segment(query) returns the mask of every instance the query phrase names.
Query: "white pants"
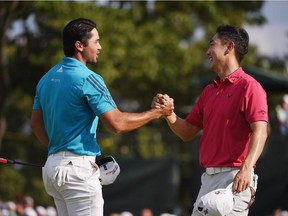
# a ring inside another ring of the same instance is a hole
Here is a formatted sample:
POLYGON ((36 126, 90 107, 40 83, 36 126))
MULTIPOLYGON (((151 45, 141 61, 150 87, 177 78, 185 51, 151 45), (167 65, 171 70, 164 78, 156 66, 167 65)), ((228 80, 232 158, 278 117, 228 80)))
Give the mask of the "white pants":
MULTIPOLYGON (((232 169, 234 170, 217 173, 218 174, 209 175, 205 172, 202 174, 201 179, 201 187, 196 200, 192 214, 192 216, 202 216, 202 214, 197 210, 197 206, 195 206, 199 199, 204 195, 213 190, 220 188, 225 188, 230 184, 232 183, 235 176, 238 173, 239 169, 232 169)), ((234 204, 232 212, 227 215, 228 216, 247 216, 249 212, 249 206, 248 206, 251 199, 251 191, 249 187, 244 191, 239 193, 234 194, 234 204)), ((257 175, 255 175, 253 170, 251 174, 251 181, 250 185, 256 192, 257 186, 257 175)))
POLYGON ((100 173, 98 168, 90 164, 95 162, 95 156, 84 156, 78 155, 68 152, 60 152, 49 156, 44 167, 42 169, 42 175, 45 188, 48 194, 53 197, 57 210, 58 216, 103 216, 103 209, 104 201, 102 195, 102 187, 99 180, 100 173), (61 185, 57 184, 56 178, 60 175, 65 175, 61 185))

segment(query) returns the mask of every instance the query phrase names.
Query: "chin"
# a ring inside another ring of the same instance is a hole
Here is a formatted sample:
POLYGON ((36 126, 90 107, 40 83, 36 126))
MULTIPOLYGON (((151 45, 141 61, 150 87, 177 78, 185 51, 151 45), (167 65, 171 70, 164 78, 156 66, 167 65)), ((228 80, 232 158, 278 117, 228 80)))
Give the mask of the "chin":
POLYGON ((97 62, 97 60, 91 60, 93 61, 89 60, 91 61, 87 61, 87 63, 92 64, 96 64, 97 62))
POLYGON ((211 70, 213 70, 214 66, 213 68, 213 64, 209 64, 210 71, 211 70))

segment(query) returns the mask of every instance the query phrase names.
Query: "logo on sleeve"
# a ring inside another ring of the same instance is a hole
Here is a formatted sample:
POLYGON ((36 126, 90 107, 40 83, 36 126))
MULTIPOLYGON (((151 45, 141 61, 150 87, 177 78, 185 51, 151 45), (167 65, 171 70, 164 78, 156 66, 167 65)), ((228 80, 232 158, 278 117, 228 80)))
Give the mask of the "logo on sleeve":
POLYGON ((266 111, 264 110, 260 110, 258 113, 262 115, 266 115, 266 111))

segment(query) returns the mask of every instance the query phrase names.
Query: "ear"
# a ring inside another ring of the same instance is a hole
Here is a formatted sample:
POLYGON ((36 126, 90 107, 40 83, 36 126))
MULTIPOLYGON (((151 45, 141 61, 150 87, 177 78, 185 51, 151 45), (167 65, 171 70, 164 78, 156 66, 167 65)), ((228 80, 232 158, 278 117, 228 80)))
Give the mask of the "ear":
POLYGON ((235 47, 235 46, 234 42, 227 42, 227 48, 225 54, 227 54, 233 51, 235 47))
POLYGON ((75 46, 76 50, 80 52, 83 51, 83 47, 84 47, 82 43, 80 41, 76 41, 75 44, 75 46))

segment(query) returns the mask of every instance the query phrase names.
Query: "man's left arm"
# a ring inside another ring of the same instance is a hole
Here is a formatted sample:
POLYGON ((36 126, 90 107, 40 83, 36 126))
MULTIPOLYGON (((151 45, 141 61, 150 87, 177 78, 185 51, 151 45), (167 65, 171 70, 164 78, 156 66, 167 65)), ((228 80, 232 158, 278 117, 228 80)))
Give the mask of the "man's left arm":
POLYGON ((48 142, 49 142, 48 136, 46 132, 43 118, 42 111, 40 110, 32 110, 31 123, 30 122, 32 130, 33 128, 34 133, 40 142, 46 146, 48 146, 48 142))
POLYGON ((250 126, 252 130, 252 134, 249 147, 248 154, 239 171, 236 175, 234 179, 233 187, 233 191, 238 192, 244 191, 245 190, 249 187, 251 180, 251 173, 253 168, 256 163, 262 152, 268 135, 267 134, 267 126, 268 128, 267 122, 263 121, 256 121, 258 122, 251 123, 250 126))

